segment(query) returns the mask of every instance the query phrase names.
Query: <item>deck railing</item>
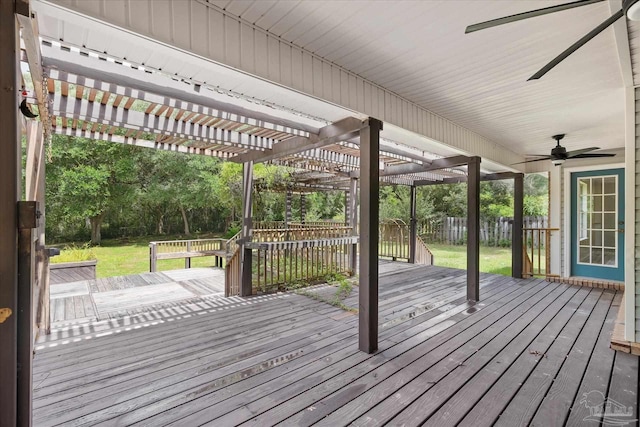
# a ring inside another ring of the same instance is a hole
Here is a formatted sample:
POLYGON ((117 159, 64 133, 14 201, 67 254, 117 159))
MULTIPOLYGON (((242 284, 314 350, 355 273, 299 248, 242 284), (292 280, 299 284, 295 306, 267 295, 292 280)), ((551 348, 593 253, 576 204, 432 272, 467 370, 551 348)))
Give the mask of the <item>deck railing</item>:
POLYGON ((415 264, 426 265, 434 265, 434 257, 431 251, 420 236, 416 236, 416 245, 415 264))
POLYGON ((550 240, 552 232, 559 231, 559 228, 523 228, 523 270, 522 274, 524 278, 536 276, 542 276, 549 277, 553 276, 550 271, 550 261, 551 257, 550 250, 550 240))
POLYGON ((253 231, 261 229, 286 229, 307 228, 311 227, 316 228, 322 227, 327 228, 344 225, 344 223, 342 222, 330 220, 325 220, 323 221, 306 221, 302 222, 298 221, 292 221, 288 222, 282 221, 254 221, 252 225, 253 231))
POLYGON ((299 240, 309 240, 345 237, 352 235, 352 228, 348 226, 338 225, 331 227, 322 227, 310 226, 300 227, 292 224, 292 227, 287 229, 276 228, 266 229, 256 229, 252 230, 252 241, 257 242, 275 242, 299 240))
MULTIPOLYGON (((392 220, 381 223, 379 227, 379 256, 393 259, 394 260, 410 260, 410 245, 411 235, 410 228, 407 224, 400 220, 392 220)), ((433 265, 433 255, 425 243, 420 236, 416 236, 416 246, 415 263, 426 265, 433 265)))
POLYGON ((225 268, 225 297, 240 295, 240 293, 242 257, 242 252, 240 247, 237 245, 231 256, 227 257, 225 268))
POLYGON ((216 238, 212 239, 202 239, 149 242, 150 254, 150 271, 154 273, 157 269, 157 261, 162 260, 183 258, 185 261, 185 268, 190 268, 191 264, 191 258, 197 257, 210 256, 214 257, 216 266, 222 267, 223 261, 227 254, 227 239, 216 238))
POLYGON ((283 285, 302 281, 307 283, 333 273, 349 273, 352 267, 349 262, 349 248, 359 240, 356 236, 323 239, 275 242, 250 242, 245 244, 245 249, 252 249, 252 277, 253 293, 276 291, 283 285))

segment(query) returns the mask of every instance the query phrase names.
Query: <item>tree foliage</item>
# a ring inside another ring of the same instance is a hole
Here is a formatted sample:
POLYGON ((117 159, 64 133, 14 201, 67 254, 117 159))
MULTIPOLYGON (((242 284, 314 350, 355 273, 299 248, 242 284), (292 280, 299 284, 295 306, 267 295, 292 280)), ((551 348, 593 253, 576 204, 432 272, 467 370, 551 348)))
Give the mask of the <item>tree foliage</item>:
MULTIPOLYGON (((49 241, 90 241, 99 245, 101 237, 179 233, 187 236, 195 232, 223 232, 237 228, 241 219, 242 187, 242 165, 210 157, 189 155, 56 135, 51 144, 46 172, 47 210, 47 233, 49 241)), ((254 177, 260 188, 254 192, 253 216, 255 220, 275 221, 284 220, 286 196, 281 190, 291 179, 290 170, 284 167, 258 164, 254 169, 254 177)), ((417 215, 419 220, 438 220, 443 217, 461 217, 467 214, 467 184, 420 186, 417 191, 417 215)), ((502 216, 511 216, 513 212, 513 185, 511 180, 481 183, 481 216, 486 219, 502 216)), ((332 191, 306 194, 306 219, 310 221, 326 219, 344 220, 345 195, 343 191, 332 191)), ((410 188, 406 186, 385 185, 380 188, 380 219, 395 218, 409 222, 410 188)), ((526 175, 525 180, 525 215, 547 215, 547 178, 540 175, 526 175)), ((294 194, 292 201, 292 216, 295 221, 301 218, 300 194, 294 194)))

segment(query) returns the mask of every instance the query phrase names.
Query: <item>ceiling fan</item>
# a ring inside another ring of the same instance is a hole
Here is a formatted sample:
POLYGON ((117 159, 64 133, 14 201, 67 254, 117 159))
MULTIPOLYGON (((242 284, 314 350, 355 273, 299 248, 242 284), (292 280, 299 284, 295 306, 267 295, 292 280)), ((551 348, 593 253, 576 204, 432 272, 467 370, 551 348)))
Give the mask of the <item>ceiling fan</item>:
POLYGON ((571 151, 567 151, 566 148, 560 145, 560 141, 565 137, 565 134, 559 134, 552 137, 556 142, 556 147, 553 148, 550 155, 534 155, 539 158, 528 160, 523 162, 515 163, 516 164, 528 163, 547 160, 551 160, 552 164, 556 166, 562 165, 565 161, 570 159, 585 158, 613 157, 616 154, 604 153, 589 153, 592 151, 599 150, 599 147, 593 147, 571 151))
MULTIPOLYGON (((543 76, 557 65, 624 15, 630 20, 635 21, 640 21, 640 0, 623 0, 621 9, 592 30, 542 68, 527 80, 537 80, 543 76)), ((580 0, 572 2, 534 10, 487 21, 466 27, 465 33, 473 32, 509 23, 578 7, 585 6, 605 0, 580 0)))

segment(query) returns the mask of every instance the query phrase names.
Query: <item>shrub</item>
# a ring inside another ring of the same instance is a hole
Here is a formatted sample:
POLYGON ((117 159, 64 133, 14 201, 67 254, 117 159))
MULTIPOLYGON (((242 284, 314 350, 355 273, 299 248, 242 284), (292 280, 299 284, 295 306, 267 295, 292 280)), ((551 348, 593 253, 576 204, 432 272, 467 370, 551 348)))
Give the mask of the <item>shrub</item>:
POLYGON ((97 258, 96 254, 93 248, 88 244, 80 246, 73 244, 62 249, 60 255, 52 258, 50 262, 53 263, 76 262, 92 260, 96 260, 97 258))
POLYGON ((231 226, 226 232, 224 235, 225 240, 226 239, 229 239, 237 234, 241 229, 239 226, 231 226))

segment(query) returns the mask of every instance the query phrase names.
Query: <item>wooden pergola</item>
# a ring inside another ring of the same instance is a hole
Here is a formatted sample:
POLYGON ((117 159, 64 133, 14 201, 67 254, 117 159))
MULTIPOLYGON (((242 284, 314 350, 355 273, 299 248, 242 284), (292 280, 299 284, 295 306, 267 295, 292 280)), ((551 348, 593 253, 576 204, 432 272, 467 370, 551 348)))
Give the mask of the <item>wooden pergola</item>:
MULTIPOLYGON (((214 156, 243 165, 243 220, 241 244, 249 244, 252 232, 253 165, 268 162, 326 174, 298 184, 302 187, 348 190, 348 223, 355 229, 359 222, 359 349, 370 354, 378 348, 378 260, 379 186, 385 183, 411 186, 411 240, 416 241, 416 190, 417 186, 465 182, 468 186, 467 299, 479 301, 479 186, 482 179, 515 179, 515 207, 513 265, 514 278, 522 272, 522 173, 482 175, 479 157, 459 155, 441 158, 380 137, 384 124, 374 117, 348 117, 332 122, 298 112, 284 111, 275 106, 181 76, 165 74, 161 71, 51 41, 41 42, 28 8, 17 10, 22 29, 23 50, 18 50, 20 36, 13 20, 14 2, 2 2, 0 13, 0 45, 5 59, 16 56, 16 62, 4 61, 0 69, 0 87, 17 87, 20 79, 18 59, 27 65, 33 82, 33 93, 26 99, 31 108, 38 107, 39 121, 23 119, 15 108, 21 94, 0 97, 2 111, 7 112, 5 132, 10 140, 0 164, 1 181, 8 183, 18 182, 19 171, 16 165, 20 127, 28 134, 27 197, 37 201, 22 205, 10 215, 3 209, 0 219, 4 244, 0 244, 0 260, 3 272, 19 268, 21 281, 7 286, 0 307, 14 307, 19 316, 8 317, 12 327, 2 328, 1 341, 10 344, 0 354, 3 384, 12 380, 4 375, 15 375, 15 354, 24 367, 17 391, 2 394, 2 401, 12 402, 16 393, 23 402, 31 402, 30 370, 33 338, 33 311, 40 327, 48 328, 46 270, 48 261, 44 239, 44 148, 52 133, 190 154, 214 156), (24 290, 31 288, 33 282, 37 291, 34 303, 24 290), (29 267, 35 253, 40 270, 29 267), (18 257, 15 248, 19 236, 21 245, 18 257)), ((250 248, 244 250, 242 296, 251 294, 250 248)), ((7 184, 0 201, 9 206, 19 199, 17 187, 7 184)), ((26 411, 30 412, 30 403, 17 405, 26 411)))
MULTIPOLYGON (((43 106, 41 117, 47 132, 190 154, 214 156, 243 165, 243 217, 241 245, 250 242, 252 233, 252 211, 253 168, 255 163, 272 163, 314 172, 296 183, 297 190, 333 189, 347 191, 348 201, 346 222, 354 227, 359 223, 360 349, 367 352, 377 351, 378 229, 379 218, 378 193, 380 184, 398 184, 411 186, 411 241, 415 241, 417 229, 416 210, 416 190, 418 186, 464 182, 468 184, 467 294, 468 300, 479 301, 479 186, 481 180, 515 179, 513 275, 519 278, 522 268, 522 217, 522 173, 481 174, 479 157, 460 155, 442 158, 426 155, 397 141, 387 141, 379 138, 384 124, 375 118, 349 117, 323 125, 321 120, 275 109, 184 77, 164 75, 160 70, 152 70, 92 52, 66 48, 63 44, 44 41, 41 46, 42 91, 47 100, 29 99, 30 104, 43 106), (358 190, 360 203, 358 218, 357 195, 358 190)), ((245 248, 241 296, 251 295, 250 248, 245 248)), ((22 56, 31 69, 39 69, 26 50, 22 56)), ((410 261, 415 259, 415 243, 411 249, 410 261)), ((32 73, 35 82, 38 73, 32 73)))

